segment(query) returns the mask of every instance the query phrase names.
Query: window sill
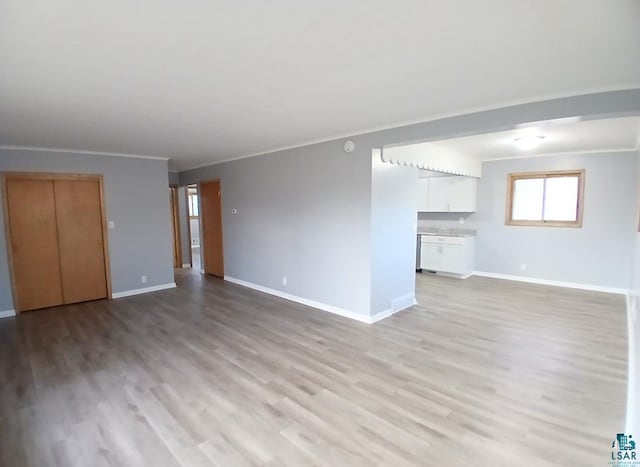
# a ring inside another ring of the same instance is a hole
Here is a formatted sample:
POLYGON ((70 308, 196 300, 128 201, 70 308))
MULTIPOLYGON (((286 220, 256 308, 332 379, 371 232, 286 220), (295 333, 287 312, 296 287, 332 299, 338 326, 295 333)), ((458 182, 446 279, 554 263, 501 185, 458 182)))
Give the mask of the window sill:
POLYGON ((582 228, 582 222, 578 221, 531 221, 507 220, 504 225, 513 226, 545 227, 570 228, 582 228))

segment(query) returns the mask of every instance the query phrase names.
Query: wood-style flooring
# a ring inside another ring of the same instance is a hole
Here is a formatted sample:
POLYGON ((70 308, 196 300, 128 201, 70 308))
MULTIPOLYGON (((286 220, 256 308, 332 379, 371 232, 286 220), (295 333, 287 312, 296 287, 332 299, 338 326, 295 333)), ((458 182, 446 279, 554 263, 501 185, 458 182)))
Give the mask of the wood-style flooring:
POLYGON ((614 434, 623 431, 626 395, 627 345, 624 299, 619 296, 471 277, 465 281, 419 274, 416 281, 419 305, 370 326, 194 273, 177 272, 178 289, 109 301, 99 301, 25 313, 17 318, 0 320, 0 466, 236 466, 254 465, 393 466, 489 466, 608 465, 614 434))

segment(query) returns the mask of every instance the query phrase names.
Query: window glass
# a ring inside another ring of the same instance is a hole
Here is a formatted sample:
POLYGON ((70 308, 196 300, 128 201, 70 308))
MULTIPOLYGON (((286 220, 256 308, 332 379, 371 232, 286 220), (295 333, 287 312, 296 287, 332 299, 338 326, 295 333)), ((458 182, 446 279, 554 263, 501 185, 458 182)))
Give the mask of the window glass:
POLYGON ((550 177, 546 179, 544 207, 544 221, 577 221, 578 187, 578 177, 574 176, 568 176, 566 177, 550 177))
POLYGON ((197 194, 189 194, 189 215, 192 217, 198 217, 199 215, 198 199, 197 194))
POLYGON ((542 220, 543 210, 543 204, 544 178, 532 178, 530 179, 515 179, 514 186, 512 216, 512 220, 542 220))

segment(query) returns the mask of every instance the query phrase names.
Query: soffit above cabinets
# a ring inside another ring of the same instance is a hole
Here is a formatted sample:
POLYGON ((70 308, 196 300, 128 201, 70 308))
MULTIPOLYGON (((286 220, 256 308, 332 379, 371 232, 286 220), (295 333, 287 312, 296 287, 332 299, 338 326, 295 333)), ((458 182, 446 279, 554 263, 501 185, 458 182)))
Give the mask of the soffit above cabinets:
POLYGON ((444 148, 435 143, 420 143, 407 145, 383 148, 382 153, 382 161, 416 168, 449 174, 480 178, 482 169, 482 164, 480 160, 471 156, 444 148))

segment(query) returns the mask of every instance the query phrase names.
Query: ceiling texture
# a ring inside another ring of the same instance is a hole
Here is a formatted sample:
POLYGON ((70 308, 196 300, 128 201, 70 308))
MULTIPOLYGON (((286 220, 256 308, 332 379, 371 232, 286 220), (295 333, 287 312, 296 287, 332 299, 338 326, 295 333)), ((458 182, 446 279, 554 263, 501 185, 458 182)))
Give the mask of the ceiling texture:
POLYGON ((100 2, 73 0, 0 0, 0 146, 22 146, 167 157, 176 170, 369 131, 506 105, 595 92, 640 87, 640 2, 636 0, 464 0, 449 2, 431 0, 379 1, 296 1, 112 0, 100 2))

